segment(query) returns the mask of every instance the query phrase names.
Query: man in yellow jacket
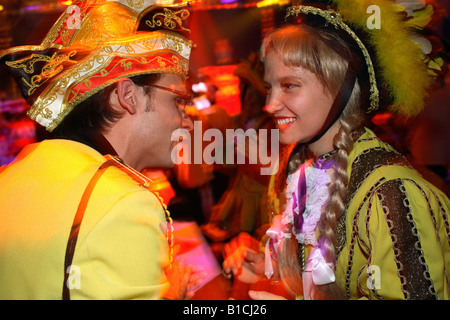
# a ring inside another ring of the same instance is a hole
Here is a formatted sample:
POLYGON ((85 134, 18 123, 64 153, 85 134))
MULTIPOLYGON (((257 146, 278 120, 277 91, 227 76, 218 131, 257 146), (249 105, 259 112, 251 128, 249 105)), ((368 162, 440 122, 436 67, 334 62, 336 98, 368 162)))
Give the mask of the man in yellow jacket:
POLYGON ((139 2, 84 0, 77 2, 75 13, 63 13, 40 45, 13 48, 0 53, 1 66, 7 68, 19 85, 30 107, 29 116, 52 133, 53 138, 25 147, 14 162, 0 169, 0 299, 138 299, 183 298, 187 283, 170 286, 164 270, 171 267, 173 256, 170 216, 157 193, 151 192, 152 182, 138 171, 148 168, 173 166, 171 155, 176 143, 171 140, 172 131, 180 128, 191 130, 193 124, 183 111, 190 98, 185 87, 191 43, 185 36, 188 11, 183 7, 158 8, 152 0, 139 2), (159 23, 169 20, 174 23, 159 23))

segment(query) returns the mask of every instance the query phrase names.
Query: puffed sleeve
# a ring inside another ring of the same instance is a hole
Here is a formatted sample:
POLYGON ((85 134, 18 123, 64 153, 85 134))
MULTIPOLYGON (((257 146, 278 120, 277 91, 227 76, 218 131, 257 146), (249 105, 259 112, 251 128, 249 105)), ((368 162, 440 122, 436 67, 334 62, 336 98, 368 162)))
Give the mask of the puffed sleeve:
POLYGON ((383 299, 448 299, 449 292, 448 283, 450 261, 448 211, 449 206, 448 198, 432 186, 425 183, 420 184, 411 179, 394 179, 383 182, 375 189, 368 201, 364 212, 360 213, 358 224, 358 237, 357 246, 361 247, 366 259, 365 263, 360 265, 358 272, 358 284, 359 290, 365 297, 383 299))

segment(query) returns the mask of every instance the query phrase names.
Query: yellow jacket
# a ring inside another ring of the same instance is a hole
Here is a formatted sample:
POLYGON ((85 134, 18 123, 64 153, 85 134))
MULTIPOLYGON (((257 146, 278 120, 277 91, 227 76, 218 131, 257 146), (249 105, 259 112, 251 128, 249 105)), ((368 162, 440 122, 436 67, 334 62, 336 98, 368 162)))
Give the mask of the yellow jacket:
MULTIPOLYGON (((391 147, 378 139, 372 131, 365 129, 349 155, 347 171, 349 176, 348 194, 345 204, 345 211, 337 223, 338 254, 335 274, 337 283, 348 299, 437 299, 448 300, 450 296, 450 226, 449 222, 450 202, 446 195, 427 181, 407 163, 406 159, 391 147)), ((276 213, 280 212, 281 202, 272 195, 272 200, 276 213)), ((310 244, 305 247, 305 260, 306 262, 312 249, 310 244)))
MULTIPOLYGON (((61 299, 64 279, 64 258, 69 234, 80 199, 88 183, 105 158, 95 150, 83 144, 66 140, 50 140, 27 146, 19 155, 16 161, 0 171, 0 299, 61 299)), ((169 262, 167 240, 160 226, 166 223, 163 209, 157 197, 116 167, 109 167, 101 177, 94 189, 85 211, 69 276, 72 299, 157 299, 169 287, 163 271, 169 262)))
POLYGON ((450 236, 449 217, 450 203, 446 195, 427 181, 407 163, 405 159, 388 145, 380 141, 369 129, 359 138, 349 156, 348 172, 350 176, 348 192, 351 199, 348 203, 346 212, 339 224, 345 225, 338 234, 338 238, 345 239, 337 263, 336 278, 348 298, 391 299, 449 299, 450 259, 450 236), (368 274, 372 275, 370 280, 368 274))

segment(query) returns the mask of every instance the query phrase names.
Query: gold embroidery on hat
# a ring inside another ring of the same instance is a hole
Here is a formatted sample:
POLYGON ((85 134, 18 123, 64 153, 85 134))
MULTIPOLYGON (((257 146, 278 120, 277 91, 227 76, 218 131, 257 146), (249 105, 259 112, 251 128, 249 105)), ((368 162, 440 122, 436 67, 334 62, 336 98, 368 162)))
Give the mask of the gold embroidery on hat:
MULTIPOLYGON (((62 14, 58 20, 52 27, 44 39, 41 44, 43 46, 47 46, 51 45, 56 41, 58 37, 60 37, 63 45, 68 46, 71 40, 74 33, 77 29, 70 29, 67 25, 68 20, 72 14, 66 11, 64 14, 62 14)), ((89 7, 87 6, 81 6, 80 21, 83 21, 86 12, 89 7)), ((95 3, 95 1, 92 1, 93 6, 95 3)))
MULTIPOLYGON (((100 74, 95 70, 85 75, 82 79, 90 79, 107 76, 118 66, 133 61, 137 63, 148 64, 153 63, 154 61, 158 62, 159 68, 152 68, 151 73, 170 73, 176 74, 182 77, 185 77, 188 69, 188 63, 174 55, 173 55, 168 59, 162 59, 159 56, 151 58, 150 57, 139 59, 135 58, 131 59, 123 59, 118 62, 108 71, 105 69, 100 70, 100 74)), ((104 83, 104 84, 97 87, 93 90, 79 94, 81 87, 79 87, 77 91, 71 90, 73 96, 67 104, 67 108, 72 108, 97 92, 115 82, 120 78, 115 79, 111 79, 104 83)), ((133 76, 150 73, 148 70, 136 72, 134 71, 128 74, 121 75, 121 77, 133 76)), ((76 82, 81 83, 82 81, 76 82)))
POLYGON ((34 64, 39 61, 43 61, 48 62, 51 58, 51 57, 43 55, 35 54, 33 54, 29 56, 16 61, 5 61, 6 65, 10 66, 10 67, 19 69, 22 68, 25 73, 29 74, 33 74, 34 72, 34 64))
POLYGON ((144 3, 144 0, 137 0, 136 3, 132 0, 127 0, 127 4, 132 8, 137 9, 143 8, 142 7, 144 3))
POLYGON ((63 70, 63 66, 60 65, 65 62, 69 62, 73 64, 78 63, 70 59, 72 57, 78 52, 76 50, 72 50, 69 54, 60 54, 54 53, 51 57, 45 55, 33 54, 29 56, 14 62, 8 61, 5 63, 9 66, 13 68, 22 68, 26 74, 34 74, 34 64, 37 62, 46 62, 39 75, 35 75, 31 77, 31 84, 23 77, 22 80, 29 88, 27 92, 28 96, 32 95, 34 91, 48 79, 53 77, 58 74, 63 70))
POLYGON ((68 44, 71 35, 69 34, 67 26, 63 29, 63 27, 65 23, 70 15, 66 12, 65 14, 61 16, 58 20, 52 27, 44 39, 41 44, 42 46, 46 46, 50 45, 55 42, 59 35, 60 36, 63 44, 66 45, 68 44))
POLYGON ((91 10, 84 19, 79 29, 72 38, 72 43, 79 43, 83 45, 95 46, 99 43, 102 43, 111 39, 122 37, 132 34, 136 19, 136 15, 125 8, 121 6, 116 6, 112 3, 101 7, 99 9, 91 10))
MULTIPOLYGON (((49 107, 58 99, 58 95, 64 95, 69 85, 70 81, 77 80, 81 82, 84 80, 82 76, 90 71, 94 68, 94 62, 107 65, 110 61, 104 57, 97 55, 95 52, 93 59, 88 59, 86 63, 65 71, 53 85, 48 86, 38 98, 30 109, 27 114, 31 119, 36 120, 40 116, 47 120, 51 120, 55 117, 49 107)), ((62 103, 58 111, 54 110, 58 118, 61 114, 65 107, 65 103, 62 103)))
POLYGON ((63 70, 63 66, 60 65, 67 62, 74 64, 78 62, 76 61, 69 59, 77 54, 77 50, 73 50, 67 54, 62 54, 60 55, 54 54, 50 60, 46 64, 43 68, 41 74, 33 77, 32 80, 33 84, 40 81, 53 77, 58 74, 63 70))
POLYGON ((171 30, 175 29, 179 27, 183 30, 190 32, 190 30, 182 26, 182 21, 187 19, 190 15, 189 11, 185 9, 177 11, 172 11, 168 9, 164 8, 164 13, 158 13, 153 16, 152 21, 146 20, 145 22, 149 27, 154 28, 158 26, 162 26, 162 21, 156 18, 160 16, 164 17, 164 26, 171 30))
POLYGON ((68 44, 70 40, 72 35, 69 32, 69 30, 67 26, 65 26, 59 34, 64 45, 66 45, 68 44))
MULTIPOLYGON (((97 74, 97 69, 90 73, 86 74, 84 82, 85 86, 88 80, 89 81, 94 78, 105 77, 109 75, 118 66, 122 67, 126 71, 131 69, 134 61, 138 64, 149 64, 155 61, 157 62, 160 68, 157 69, 160 71, 168 71, 181 70, 175 73, 179 74, 183 72, 185 63, 184 65, 177 56, 172 56, 170 60, 162 58, 158 56, 151 59, 143 57, 142 59, 137 58, 123 59, 119 61, 113 66, 109 70, 109 71, 104 68, 99 71, 99 74, 97 74)), ((77 91, 73 90, 71 92, 73 96, 70 101, 80 103, 77 99, 86 94, 85 92, 80 96, 79 92, 81 88, 80 86, 77 91)), ((81 81, 77 83, 83 82, 81 81)))

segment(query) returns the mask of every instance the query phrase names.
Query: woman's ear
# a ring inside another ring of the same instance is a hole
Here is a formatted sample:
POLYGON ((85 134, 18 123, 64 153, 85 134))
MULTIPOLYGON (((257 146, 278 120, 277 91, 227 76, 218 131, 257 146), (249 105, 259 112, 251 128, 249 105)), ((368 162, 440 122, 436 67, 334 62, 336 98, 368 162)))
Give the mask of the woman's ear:
POLYGON ((127 112, 131 114, 135 114, 137 110, 137 91, 138 87, 131 79, 127 78, 122 78, 117 82, 117 86, 115 91, 116 95, 117 102, 119 103, 120 107, 127 111, 127 112))

